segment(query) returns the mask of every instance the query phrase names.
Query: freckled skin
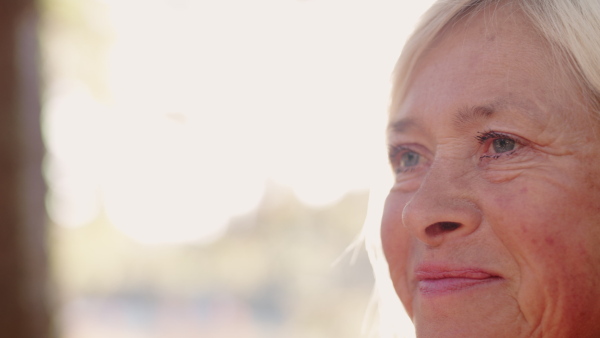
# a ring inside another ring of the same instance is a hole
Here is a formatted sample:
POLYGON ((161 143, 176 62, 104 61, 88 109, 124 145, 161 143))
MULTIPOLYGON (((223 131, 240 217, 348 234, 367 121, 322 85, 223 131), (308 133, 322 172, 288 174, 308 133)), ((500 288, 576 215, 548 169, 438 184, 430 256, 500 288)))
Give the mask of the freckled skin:
POLYGON ((392 113, 389 123, 406 118, 412 118, 419 127, 406 132, 389 134, 390 144, 420 146, 427 165, 405 174, 400 174, 386 201, 382 223, 382 243, 395 289, 414 322, 419 337, 600 337, 600 140, 596 137, 598 126, 590 122, 582 106, 578 87, 555 66, 549 49, 518 12, 505 5, 498 8, 493 17, 478 14, 465 22, 458 22, 419 60, 398 111, 392 113), (439 297, 428 297, 420 293, 414 270, 423 261, 434 261, 481 268, 499 275, 500 282, 439 297), (481 158, 482 145, 476 141, 479 132, 493 130, 511 134, 525 140, 513 155, 481 158), (490 117, 478 119, 457 129, 452 126, 460 109, 499 99, 509 103, 490 117), (438 222, 454 222, 461 225, 457 228, 434 228, 438 222), (529 109, 511 108, 522 103, 538 115, 526 119, 529 109))

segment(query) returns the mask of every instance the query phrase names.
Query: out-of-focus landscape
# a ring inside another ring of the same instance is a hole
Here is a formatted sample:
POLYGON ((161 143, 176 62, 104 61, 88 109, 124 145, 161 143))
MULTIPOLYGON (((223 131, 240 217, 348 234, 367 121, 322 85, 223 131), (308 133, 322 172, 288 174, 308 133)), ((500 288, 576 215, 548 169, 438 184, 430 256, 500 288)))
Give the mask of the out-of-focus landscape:
POLYGON ((365 320, 374 284, 367 255, 359 240, 373 186, 385 185, 389 177, 377 174, 386 164, 384 133, 390 74, 404 40, 429 2, 409 6, 398 1, 376 0, 40 0, 40 36, 44 82, 42 128, 47 151, 43 170, 48 185, 49 243, 55 326, 59 338, 318 337, 363 337, 377 319, 365 320))
POLYGON ((61 292, 58 296, 62 306, 58 320, 64 338, 137 337, 359 337, 373 284, 370 268, 364 252, 350 265, 351 254, 333 264, 356 236, 365 213, 366 193, 355 193, 347 196, 333 206, 321 209, 312 209, 300 204, 288 189, 271 187, 257 211, 234 219, 224 237, 211 243, 162 246, 150 246, 137 243, 126 237, 101 218, 77 229, 53 228, 54 266, 61 292))

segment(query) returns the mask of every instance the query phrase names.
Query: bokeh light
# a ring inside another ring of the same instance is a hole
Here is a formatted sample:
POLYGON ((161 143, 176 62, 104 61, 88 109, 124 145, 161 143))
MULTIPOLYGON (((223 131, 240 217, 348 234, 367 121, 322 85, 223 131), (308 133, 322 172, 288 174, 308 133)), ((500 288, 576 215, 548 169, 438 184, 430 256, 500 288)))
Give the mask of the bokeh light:
MULTIPOLYGON (((95 246, 74 243, 76 238, 93 236, 116 252, 136 256, 135 251, 184 249, 190 246, 226 252, 228 230, 238 222, 253 224, 276 224, 293 232, 294 224, 312 224, 312 218, 329 217, 353 226, 347 241, 329 249, 333 261, 359 232, 370 187, 386 185, 384 135, 390 73, 407 36, 431 1, 407 2, 385 0, 44 0, 43 44, 47 75, 43 127, 48 153, 44 167, 49 189, 47 204, 50 217, 56 228, 58 280, 78 290, 104 290, 121 270, 91 251, 95 246), (82 268, 88 259, 107 269, 102 279, 90 268, 82 268), (100 232, 99 223, 111 226, 116 233, 100 232), (359 207, 349 202, 359 195, 364 197, 359 207), (299 210, 310 210, 299 222, 299 210), (90 256, 72 257, 85 250, 90 256), (127 237, 112 243, 106 238, 127 237), (341 205, 355 210, 336 211, 341 205), (358 217, 350 222, 341 214, 358 217), (81 277, 64 277, 78 272, 81 277)), ((250 266, 267 274, 275 274, 256 259, 250 266)), ((184 283, 202 284, 205 280, 195 275, 184 283)), ((84 306, 80 296, 73 296, 72 307, 84 306)), ((268 255, 251 242, 242 242, 247 246, 268 255)), ((309 254, 297 247, 303 263, 309 254)), ((65 285, 65 294, 77 294, 65 285)), ((162 266, 152 273, 164 274, 162 266)), ((181 286, 176 280, 165 284, 181 286)))
MULTIPOLYGON (((50 153, 47 173, 51 187, 49 211, 57 223, 72 226, 89 222, 104 207, 112 223, 130 236, 144 242, 194 241, 219 233, 231 217, 251 210, 259 203, 267 178, 291 187, 302 201, 313 206, 331 205, 349 191, 368 189, 372 182, 372 166, 382 160, 376 150, 381 148, 390 70, 405 38, 425 4, 413 8, 396 1, 283 1, 267 0, 245 1, 105 1, 94 4, 104 9, 92 24, 105 35, 105 59, 100 60, 97 78, 103 81, 105 95, 96 95, 76 76, 62 73, 50 80, 45 112, 45 131, 50 153)), ((74 58, 68 51, 57 51, 60 65, 74 58)))

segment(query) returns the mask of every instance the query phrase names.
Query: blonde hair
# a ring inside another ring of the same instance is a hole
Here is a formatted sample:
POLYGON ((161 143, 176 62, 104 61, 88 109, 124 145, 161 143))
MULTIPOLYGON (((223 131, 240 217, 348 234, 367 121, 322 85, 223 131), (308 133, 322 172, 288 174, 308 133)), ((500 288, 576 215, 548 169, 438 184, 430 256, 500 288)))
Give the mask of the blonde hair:
POLYGON ((488 7, 494 7, 509 3, 517 6, 530 21, 533 27, 549 44, 555 52, 554 55, 560 65, 564 65, 566 71, 571 74, 597 111, 600 105, 600 2, 596 0, 438 0, 423 16, 420 23, 406 43, 403 49, 393 74, 393 87, 390 111, 395 111, 402 100, 407 82, 417 61, 424 52, 448 25, 460 20, 467 15, 476 13, 488 7))
MULTIPOLYGON (((588 101, 586 105, 594 112, 596 117, 600 117, 600 1, 596 0, 438 0, 422 17, 412 36, 407 40, 393 73, 393 82, 390 112, 396 112, 402 102, 413 68, 423 54, 443 32, 446 28, 470 15, 489 9, 493 10, 498 6, 509 4, 513 5, 524 14, 541 38, 545 39, 551 48, 558 65, 574 79, 588 101)), ((396 295, 389 277, 388 267, 381 246, 379 223, 383 202, 382 191, 374 191, 371 196, 377 200, 369 207, 376 210, 370 210, 371 215, 367 220, 364 233, 366 245, 376 278, 376 306, 379 310, 379 324, 377 335, 381 337, 405 337, 414 335, 402 333, 402 325, 410 325, 402 314, 402 306, 396 295)))

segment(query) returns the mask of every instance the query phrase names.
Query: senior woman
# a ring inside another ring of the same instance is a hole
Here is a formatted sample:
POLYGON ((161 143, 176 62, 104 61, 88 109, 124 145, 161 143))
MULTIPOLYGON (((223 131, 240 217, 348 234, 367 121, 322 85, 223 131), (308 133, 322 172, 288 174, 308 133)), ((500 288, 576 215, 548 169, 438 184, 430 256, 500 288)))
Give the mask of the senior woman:
POLYGON ((396 67, 388 129, 389 157, 395 180, 385 203, 381 227, 381 239, 393 286, 415 326, 418 337, 600 337, 600 2, 596 0, 441 0, 431 8, 405 47, 396 67))

